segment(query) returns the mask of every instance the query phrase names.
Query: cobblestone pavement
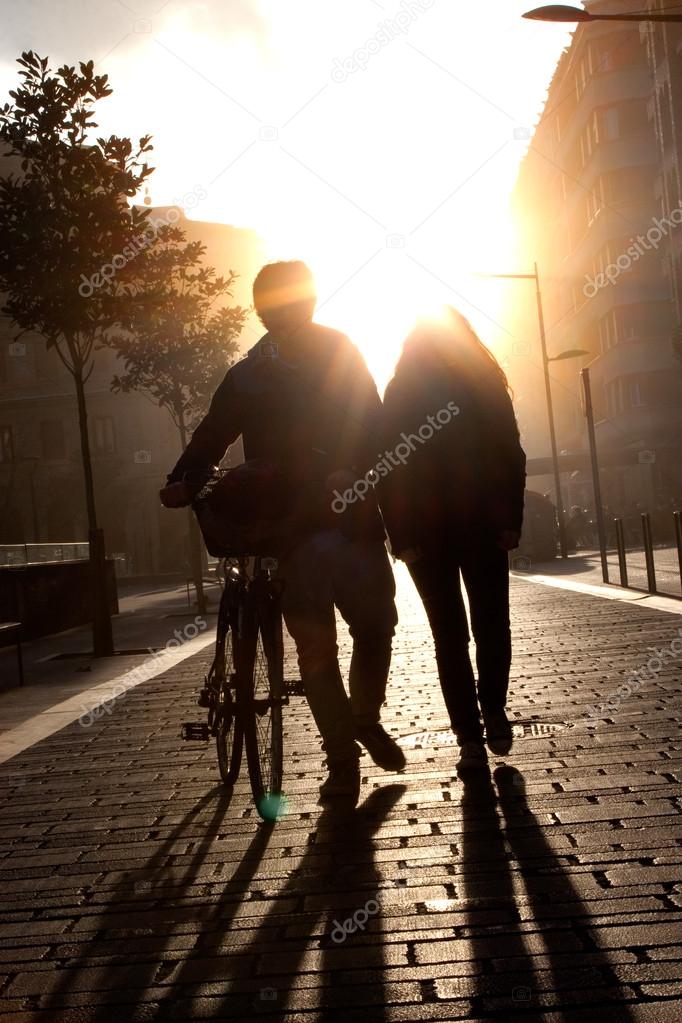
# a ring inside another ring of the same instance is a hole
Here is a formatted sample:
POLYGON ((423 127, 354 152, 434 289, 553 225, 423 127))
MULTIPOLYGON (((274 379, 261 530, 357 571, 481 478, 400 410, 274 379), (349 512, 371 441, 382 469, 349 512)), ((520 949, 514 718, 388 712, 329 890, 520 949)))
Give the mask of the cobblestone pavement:
POLYGON ((409 1021, 413 1020, 671 1021, 682 1020, 682 889, 678 783, 681 753, 678 724, 681 665, 681 617, 514 579, 513 588, 515 652, 511 704, 519 736, 510 757, 492 762, 493 774, 465 787, 457 778, 427 630, 411 589, 401 574, 401 619, 386 720, 405 745, 409 768, 400 777, 383 774, 364 756, 361 803, 356 813, 323 812, 315 800, 323 772, 318 742, 304 701, 295 700, 286 717, 288 816, 274 825, 259 824, 243 782, 231 798, 219 786, 214 750, 178 739, 180 721, 197 716, 193 691, 209 659, 206 651, 131 691, 88 729, 74 723, 0 767, 0 862, 3 906, 0 933, 0 1019, 5 1023, 98 1023, 157 1020, 409 1021), (585 711, 649 661, 653 677, 593 722, 585 711))

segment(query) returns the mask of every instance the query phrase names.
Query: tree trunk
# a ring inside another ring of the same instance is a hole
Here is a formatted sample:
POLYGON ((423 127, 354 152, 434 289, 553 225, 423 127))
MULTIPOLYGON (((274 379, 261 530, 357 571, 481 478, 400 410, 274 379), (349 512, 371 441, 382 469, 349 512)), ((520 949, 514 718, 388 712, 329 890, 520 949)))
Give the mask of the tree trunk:
POLYGON ((73 373, 77 397, 80 440, 88 520, 90 562, 93 593, 93 651, 95 656, 112 656, 114 652, 113 636, 107 589, 106 570, 106 557, 103 531, 98 528, 96 512, 95 496, 88 429, 87 412, 83 374, 83 366, 74 362, 73 373))
MULTIPOLYGON (((203 576, 201 536, 192 508, 188 508, 188 537, 191 573, 196 594, 197 610, 202 615, 207 613, 207 603, 203 585, 203 576)), ((179 408, 178 415, 178 427, 180 435, 182 451, 187 448, 187 432, 183 413, 179 408)))

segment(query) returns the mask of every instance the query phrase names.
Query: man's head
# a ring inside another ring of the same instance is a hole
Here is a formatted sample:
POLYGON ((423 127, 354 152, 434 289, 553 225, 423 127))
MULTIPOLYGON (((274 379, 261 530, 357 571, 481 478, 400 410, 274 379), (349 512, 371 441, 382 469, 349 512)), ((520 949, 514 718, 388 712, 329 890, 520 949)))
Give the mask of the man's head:
POLYGON ((309 267, 301 261, 287 261, 267 264, 259 272, 254 281, 253 288, 254 307, 262 323, 273 336, 285 339, 313 318, 317 297, 314 279, 309 267))

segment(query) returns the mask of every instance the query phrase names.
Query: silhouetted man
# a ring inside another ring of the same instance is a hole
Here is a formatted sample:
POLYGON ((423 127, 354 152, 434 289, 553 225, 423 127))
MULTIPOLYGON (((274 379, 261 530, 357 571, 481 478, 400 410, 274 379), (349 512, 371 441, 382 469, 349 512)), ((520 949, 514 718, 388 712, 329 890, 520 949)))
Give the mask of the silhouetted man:
POLYGON ((304 263, 296 261, 264 265, 253 283, 254 306, 268 333, 227 374, 161 494, 163 503, 174 508, 190 502, 193 492, 183 482, 186 472, 204 469, 221 461, 228 446, 242 435, 246 460, 262 459, 283 467, 294 482, 306 525, 279 563, 279 575, 284 579, 283 608, 286 625, 296 644, 302 680, 327 756, 329 776, 321 788, 321 798, 346 797, 356 802, 359 794, 358 738, 378 765, 387 770, 400 770, 406 765, 402 751, 380 724, 380 708, 384 701, 396 618, 394 580, 385 547, 383 524, 371 491, 360 498, 350 488, 375 465, 381 405, 376 387, 359 352, 344 334, 312 322, 317 298, 312 274, 304 263), (354 643, 349 679, 350 699, 345 692, 338 661, 335 607, 346 620, 354 643), (337 497, 343 490, 350 500, 337 497))

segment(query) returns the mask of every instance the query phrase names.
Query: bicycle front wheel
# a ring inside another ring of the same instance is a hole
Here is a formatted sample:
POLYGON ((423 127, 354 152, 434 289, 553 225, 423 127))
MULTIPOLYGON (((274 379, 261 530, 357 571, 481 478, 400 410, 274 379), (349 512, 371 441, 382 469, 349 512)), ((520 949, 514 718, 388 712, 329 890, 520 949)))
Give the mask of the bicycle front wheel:
POLYGON ((284 808, 282 788, 283 763, 282 708, 283 689, 283 645, 281 616, 272 598, 254 604, 250 613, 244 616, 241 640, 240 677, 238 699, 243 709, 243 725, 249 775, 254 800, 260 816, 266 821, 274 821, 282 815, 284 808))
POLYGON ((234 669, 234 617, 231 611, 231 603, 230 594, 224 589, 219 610, 215 658, 209 674, 208 684, 212 687, 213 701, 212 712, 213 716, 212 725, 216 740, 216 748, 220 774, 225 785, 232 787, 238 777, 241 765, 243 746, 243 731, 240 719, 236 711, 235 692, 233 687, 234 669))

